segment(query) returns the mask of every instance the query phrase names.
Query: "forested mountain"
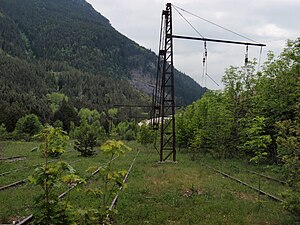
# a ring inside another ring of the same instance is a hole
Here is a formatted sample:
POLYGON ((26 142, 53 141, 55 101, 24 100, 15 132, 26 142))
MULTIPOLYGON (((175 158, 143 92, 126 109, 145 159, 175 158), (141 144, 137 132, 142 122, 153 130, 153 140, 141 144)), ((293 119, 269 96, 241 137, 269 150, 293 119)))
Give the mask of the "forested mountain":
MULTIPOLYGON (((67 96, 71 105, 78 109, 87 107, 101 111, 112 108, 114 104, 138 103, 149 105, 149 95, 152 91, 151 85, 155 84, 157 58, 154 53, 140 46, 121 34, 112 27, 107 19, 93 9, 91 5, 83 0, 0 0, 0 63, 1 67, 0 86, 0 124, 4 123, 9 130, 13 129, 14 125, 19 117, 29 113, 36 113, 44 123, 53 119, 54 114, 46 95, 55 92, 62 93, 67 96)), ((188 104, 199 98, 203 90, 194 80, 179 72, 175 72, 176 100, 178 104, 188 104)))

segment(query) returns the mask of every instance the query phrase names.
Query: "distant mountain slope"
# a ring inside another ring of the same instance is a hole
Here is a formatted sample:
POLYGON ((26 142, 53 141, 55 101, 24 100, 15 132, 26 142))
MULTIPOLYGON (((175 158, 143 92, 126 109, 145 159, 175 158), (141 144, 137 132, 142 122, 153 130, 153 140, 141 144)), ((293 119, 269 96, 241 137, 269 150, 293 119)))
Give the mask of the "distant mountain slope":
MULTIPOLYGON (((115 30, 107 19, 93 9, 91 5, 83 0, 0 0, 0 43, 2 63, 7 63, 8 58, 13 62, 5 66, 5 72, 2 68, 1 80, 6 75, 6 83, 15 84, 6 86, 5 90, 17 88, 22 82, 14 76, 10 76, 10 65, 17 69, 22 69, 24 65, 35 68, 32 71, 28 70, 26 75, 34 80, 38 79, 36 70, 41 71, 43 79, 38 93, 34 88, 29 88, 23 91, 34 96, 41 96, 54 91, 62 92, 70 97, 72 101, 77 102, 77 107, 82 107, 86 105, 99 109, 106 109, 119 102, 144 102, 148 101, 146 97, 135 89, 136 88, 149 95, 152 91, 151 85, 155 84, 157 58, 154 53, 140 46, 115 30), (84 99, 79 105, 79 98, 84 99), (105 97, 106 101, 98 100, 105 97), (87 86, 92 84, 93 88, 87 86), (112 86, 107 84, 114 83, 112 86), (136 96, 132 97, 133 92, 136 96)), ((202 89, 195 81, 176 70, 175 79, 176 90, 175 96, 178 104, 188 104, 200 97, 202 89)), ((0 119, 0 123, 4 121, 0 119)))

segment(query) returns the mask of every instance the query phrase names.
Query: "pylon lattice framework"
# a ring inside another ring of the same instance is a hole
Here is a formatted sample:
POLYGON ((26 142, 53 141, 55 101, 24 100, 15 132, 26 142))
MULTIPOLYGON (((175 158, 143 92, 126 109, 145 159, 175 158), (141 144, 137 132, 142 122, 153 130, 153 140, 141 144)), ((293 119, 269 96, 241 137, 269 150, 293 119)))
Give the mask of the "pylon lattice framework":
POLYGON ((163 10, 162 15, 162 20, 160 38, 159 55, 158 59, 157 76, 157 80, 156 87, 153 99, 153 127, 156 131, 160 129, 160 161, 164 161, 171 157, 173 161, 176 161, 175 130, 175 116, 174 118, 175 110, 174 87, 174 77, 173 54, 172 24, 172 16, 171 3, 167 3, 166 10, 163 10))
POLYGON ((175 106, 174 77, 173 54, 173 38, 198 41, 224 43, 238 45, 245 45, 247 50, 249 46, 258 46, 262 47, 266 46, 265 44, 218 39, 214 39, 201 37, 196 37, 177 35, 172 34, 172 4, 167 2, 166 9, 162 13, 161 27, 158 62, 157 70, 156 87, 153 96, 152 124, 154 130, 160 130, 160 161, 164 161, 172 156, 172 160, 176 162, 176 148, 175 125, 175 106))

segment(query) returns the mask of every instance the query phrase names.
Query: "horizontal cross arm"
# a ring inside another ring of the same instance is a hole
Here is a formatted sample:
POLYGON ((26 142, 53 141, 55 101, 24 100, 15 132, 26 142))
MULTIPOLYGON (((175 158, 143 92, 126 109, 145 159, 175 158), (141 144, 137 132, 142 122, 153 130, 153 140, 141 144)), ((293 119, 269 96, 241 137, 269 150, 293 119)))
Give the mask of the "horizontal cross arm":
POLYGON ((263 47, 267 45, 259 43, 244 42, 236 41, 226 40, 218 39, 204 38, 196 37, 186 36, 176 35, 172 35, 172 38, 183 39, 192 40, 196 40, 210 42, 216 42, 220 43, 235 44, 241 45, 254 46, 259 46, 263 47))

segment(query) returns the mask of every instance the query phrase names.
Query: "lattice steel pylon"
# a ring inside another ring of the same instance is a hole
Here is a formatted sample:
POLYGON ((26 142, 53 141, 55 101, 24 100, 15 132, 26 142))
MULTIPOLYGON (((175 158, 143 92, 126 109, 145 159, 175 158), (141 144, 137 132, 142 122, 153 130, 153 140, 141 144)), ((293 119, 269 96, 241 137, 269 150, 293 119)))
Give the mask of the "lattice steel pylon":
POLYGON ((171 3, 167 3, 166 8, 162 13, 162 17, 160 39, 158 62, 157 71, 157 77, 156 88, 154 93, 153 102, 153 128, 160 131, 160 162, 165 161, 171 157, 173 161, 176 161, 176 147, 175 124, 175 112, 174 77, 173 54, 172 22, 172 14, 171 3))
MULTIPOLYGON (((158 60, 156 84, 156 88, 153 94, 152 124, 154 129, 158 131, 160 128, 160 161, 164 161, 172 156, 174 162, 176 159, 176 148, 175 125, 175 108, 174 85, 173 47, 173 39, 181 39, 199 41, 220 43, 250 46, 258 46, 263 47, 267 45, 259 43, 237 33, 209 21, 205 19, 204 20, 243 38, 250 40, 252 42, 247 42, 230 40, 206 38, 204 37, 196 30, 201 37, 197 37, 178 35, 174 35, 172 32, 172 4, 167 2, 166 9, 162 13, 161 28, 158 60)), ((248 56, 248 46, 246 52, 246 63, 248 56)), ((191 14, 203 20, 202 18, 191 13, 191 14)), ((182 9, 175 6, 178 9, 182 9)), ((196 29, 192 26, 194 30, 196 29)))

